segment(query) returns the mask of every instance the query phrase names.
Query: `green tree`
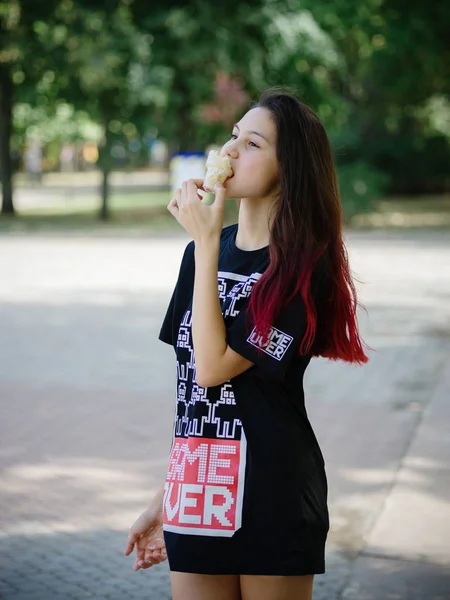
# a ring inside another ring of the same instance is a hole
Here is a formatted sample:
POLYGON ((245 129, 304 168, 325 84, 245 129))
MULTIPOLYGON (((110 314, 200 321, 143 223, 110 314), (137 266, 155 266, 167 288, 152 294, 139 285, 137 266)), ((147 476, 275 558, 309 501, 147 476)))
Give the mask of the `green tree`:
POLYGON ((2 214, 14 215, 11 149, 12 123, 12 114, 13 106, 21 92, 31 94, 34 87, 46 70, 47 58, 34 30, 34 23, 38 17, 50 21, 56 4, 56 0, 49 0, 43 4, 38 4, 32 0, 10 0, 0 2, 0 175, 2 187, 2 214))
POLYGON ((224 136, 234 117, 234 107, 242 112, 262 88, 279 83, 293 87, 319 114, 330 135, 342 173, 351 182, 345 189, 365 190, 361 177, 375 187, 384 181, 376 169, 389 173, 394 190, 441 189, 445 185, 450 128, 445 119, 449 117, 450 47, 446 27, 448 8, 443 0, 424 5, 418 0, 343 0, 335 5, 323 0, 230 0, 226 3, 213 3, 208 0, 152 0, 151 9, 145 0, 49 0, 44 4, 29 0, 0 1, 2 40, 0 48, 0 159, 3 188, 3 212, 13 213, 10 150, 12 104, 28 103, 33 115, 56 113, 61 103, 85 112, 103 128, 99 164, 103 173, 101 217, 108 217, 108 178, 112 165, 111 148, 115 140, 130 140, 153 128, 168 141, 172 151, 198 150, 224 136))
POLYGON ((415 192, 429 190, 440 191, 448 184, 447 169, 450 131, 439 124, 450 118, 449 90, 450 72, 450 40, 446 25, 450 16, 449 4, 441 0, 426 4, 418 0, 366 0, 362 2, 343 0, 336 4, 310 0, 291 0, 298 11, 301 7, 309 10, 315 21, 332 42, 339 58, 339 69, 327 69, 326 76, 330 82, 332 95, 337 96, 346 108, 346 123, 336 134, 336 147, 341 148, 337 160, 343 165, 360 159, 390 175, 392 191, 415 192))
POLYGON ((112 166, 111 152, 114 140, 118 136, 132 137, 137 134, 137 124, 144 109, 152 104, 153 94, 158 93, 161 83, 157 77, 150 79, 150 39, 133 25, 128 1, 124 0, 86 2, 71 0, 63 0, 54 12, 57 26, 52 28, 42 19, 34 25, 43 44, 46 39, 48 50, 60 66, 59 81, 59 96, 77 108, 86 111, 92 119, 101 125, 103 132, 103 139, 100 147, 98 163, 103 175, 101 192, 102 200, 100 215, 102 219, 108 218, 109 177, 112 166))
POLYGON ((179 1, 156 1, 152 3, 152 10, 148 10, 148 4, 143 0, 135 0, 131 5, 135 23, 152 38, 152 47, 153 74, 158 73, 164 83, 154 111, 154 117, 160 136, 168 140, 172 151, 186 151, 199 150, 212 141, 217 128, 205 126, 202 107, 212 101, 216 92, 216 80, 219 72, 224 72, 234 79, 242 81, 246 90, 251 96, 264 80, 265 44, 264 30, 268 17, 264 11, 265 0, 249 3, 230 0, 225 3, 215 3, 204 0, 196 0, 188 3, 179 1))
POLYGON ((3 199, 3 213, 13 214, 11 153, 12 109, 16 102, 29 102, 30 110, 41 109, 49 116, 56 113, 58 106, 67 105, 88 113, 91 119, 99 123, 103 130, 103 139, 100 146, 99 165, 103 173, 101 217, 108 218, 109 176, 112 164, 111 150, 114 139, 118 137, 132 138, 147 121, 144 116, 164 85, 157 71, 151 74, 149 68, 151 39, 133 24, 127 0, 98 0, 86 1, 59 0, 37 5, 31 0, 14 0, 1 6, 2 27, 6 32, 4 48, 0 55, 0 163, 2 167, 3 199))

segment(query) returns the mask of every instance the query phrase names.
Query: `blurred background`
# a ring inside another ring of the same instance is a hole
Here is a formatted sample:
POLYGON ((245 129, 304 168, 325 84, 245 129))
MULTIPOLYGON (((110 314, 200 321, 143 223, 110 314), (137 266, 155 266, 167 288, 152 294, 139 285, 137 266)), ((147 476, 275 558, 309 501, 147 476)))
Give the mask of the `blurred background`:
MULTIPOLYGON (((164 479, 171 438, 176 376, 173 349, 156 340, 189 238, 166 209, 172 190, 183 178, 203 174, 206 151, 227 141, 233 124, 268 85, 290 86, 316 111, 326 126, 335 154, 345 215, 345 235, 362 308, 358 311, 362 335, 370 347, 370 361, 364 368, 316 359, 307 370, 305 385, 308 413, 326 459, 331 525, 327 551, 327 574, 316 577, 314 600, 450 600, 450 591, 450 83, 450 4, 443 0, 223 0, 44 0, 0 0, 0 172, 1 178, 0 255, 0 598, 19 600, 137 599, 170 600, 168 564, 133 574, 132 559, 122 556, 128 530, 164 479)), ((226 222, 236 222, 236 205, 227 205, 226 222)), ((289 527, 289 506, 279 525, 289 527)))
POLYGON ((224 144, 232 126, 266 86, 289 85, 319 114, 327 129, 335 152, 347 222, 356 225, 437 225, 449 222, 450 54, 448 30, 449 8, 445 1, 345 0, 335 3, 318 0, 187 1, 93 0, 11 0, 0 3, 2 31, 0 54, 0 160, 3 195, 2 216, 23 218, 64 215, 139 218, 152 220, 169 198, 171 159, 179 153, 190 153, 192 164, 213 144, 224 144))

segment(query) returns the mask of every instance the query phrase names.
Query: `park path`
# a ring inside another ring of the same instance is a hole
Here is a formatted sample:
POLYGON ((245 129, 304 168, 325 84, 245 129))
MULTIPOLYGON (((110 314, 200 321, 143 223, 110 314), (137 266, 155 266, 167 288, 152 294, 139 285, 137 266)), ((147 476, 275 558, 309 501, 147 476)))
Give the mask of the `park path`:
MULTIPOLYGON (((132 573, 132 559, 122 556, 127 530, 163 479, 170 441, 175 385, 173 350, 156 339, 187 239, 184 235, 81 235, 65 234, 4 235, 0 237, 0 401, 1 414, 0 567, 0 598, 9 600, 144 599, 170 599, 167 565, 161 565, 146 572, 132 573)), ((309 415, 323 449, 329 477, 331 524, 326 575, 316 578, 314 600, 450 600, 450 436, 450 236, 446 233, 421 232, 398 234, 356 232, 347 238, 361 299, 368 311, 359 313, 363 333, 372 350, 370 363, 362 368, 315 359, 308 370, 305 385, 309 415)))

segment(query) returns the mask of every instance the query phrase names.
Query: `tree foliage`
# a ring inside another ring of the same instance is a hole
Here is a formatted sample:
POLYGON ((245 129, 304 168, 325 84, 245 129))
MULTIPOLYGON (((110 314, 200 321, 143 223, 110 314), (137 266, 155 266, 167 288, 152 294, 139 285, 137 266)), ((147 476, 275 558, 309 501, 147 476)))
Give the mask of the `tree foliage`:
POLYGON ((20 85, 26 97, 32 98, 35 87, 44 74, 47 58, 35 35, 34 26, 35 21, 38 17, 51 20, 53 11, 57 0, 50 0, 42 6, 35 3, 30 0, 7 0, 0 3, 0 174, 2 185, 2 214, 14 214, 12 183, 12 164, 10 147, 12 135, 12 112, 14 103, 18 100, 16 88, 20 85))
POLYGON ((232 123, 265 86, 290 85, 319 115, 329 132, 349 206, 361 206, 387 186, 397 192, 439 191, 448 188, 448 156, 450 133, 450 46, 447 28, 450 12, 445 0, 425 4, 418 0, 340 0, 339 4, 321 0, 231 0, 217 4, 206 0, 152 0, 150 6, 146 0, 12 0, 0 3, 2 42, 0 49, 0 158, 3 186, 3 211, 12 209, 9 150, 12 106, 16 106, 15 135, 40 131, 69 132, 76 136, 88 118, 103 134, 99 162, 104 175, 102 216, 107 217, 108 174, 111 168, 111 148, 118 139, 126 145, 135 140, 157 136, 168 143, 171 151, 203 150, 208 143, 223 141, 232 123), (62 113, 73 115, 71 128, 61 117, 62 113))

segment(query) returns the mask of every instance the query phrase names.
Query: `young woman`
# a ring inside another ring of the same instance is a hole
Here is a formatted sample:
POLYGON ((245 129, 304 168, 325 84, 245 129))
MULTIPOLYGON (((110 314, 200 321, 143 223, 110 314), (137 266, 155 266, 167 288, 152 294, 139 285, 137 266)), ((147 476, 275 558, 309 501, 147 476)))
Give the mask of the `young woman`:
POLYGON ((185 181, 167 208, 194 239, 184 252, 177 284, 160 333, 161 340, 175 347, 177 359, 177 405, 173 441, 165 487, 132 527, 125 553, 130 554, 136 545, 135 571, 169 559, 173 600, 311 600, 314 574, 324 573, 324 549, 328 530, 327 487, 323 457, 304 408, 303 375, 313 355, 359 363, 367 361, 358 332, 356 316, 357 301, 342 235, 342 212, 331 149, 323 126, 313 111, 288 92, 268 89, 234 127, 229 140, 221 151, 229 157, 234 175, 216 190, 215 202, 209 206, 202 203, 198 193, 202 181, 185 181), (223 228, 223 214, 225 198, 241 198, 238 224, 223 228))

